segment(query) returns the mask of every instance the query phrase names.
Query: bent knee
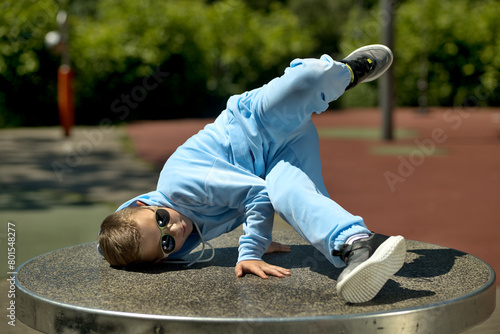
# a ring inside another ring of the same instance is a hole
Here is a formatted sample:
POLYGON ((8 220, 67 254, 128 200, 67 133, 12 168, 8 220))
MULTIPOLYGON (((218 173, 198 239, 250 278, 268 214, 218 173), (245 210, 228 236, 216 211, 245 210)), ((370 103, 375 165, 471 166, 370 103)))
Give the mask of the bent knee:
POLYGON ((286 71, 290 80, 289 87, 291 94, 302 95, 314 91, 319 92, 323 101, 330 102, 338 98, 345 90, 350 80, 350 74, 345 64, 335 61, 325 54, 321 59, 297 59, 292 62, 290 68, 286 71))

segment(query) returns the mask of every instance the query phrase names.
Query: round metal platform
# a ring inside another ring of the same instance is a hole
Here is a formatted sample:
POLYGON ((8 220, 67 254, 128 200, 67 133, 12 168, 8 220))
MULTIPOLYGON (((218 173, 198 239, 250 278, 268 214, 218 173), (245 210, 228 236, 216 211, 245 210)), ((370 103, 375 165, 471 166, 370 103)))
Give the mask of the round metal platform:
POLYGON ((274 234, 274 240, 292 246, 292 253, 266 255, 265 261, 292 269, 292 276, 280 279, 274 277, 264 280, 252 275, 236 278, 234 272, 239 232, 233 232, 218 238, 212 242, 216 250, 215 258, 209 263, 196 264, 188 268, 184 265, 162 265, 139 268, 127 271, 111 268, 97 252, 95 242, 58 250, 35 258, 19 266, 17 273, 16 315, 24 324, 46 333, 319 333, 456 333, 474 326, 487 319, 495 307, 495 274, 489 265, 474 256, 455 250, 416 241, 407 241, 408 251, 405 266, 392 277, 372 301, 362 304, 350 304, 339 298, 335 289, 335 281, 342 270, 335 268, 320 254, 293 231, 281 231, 274 234))

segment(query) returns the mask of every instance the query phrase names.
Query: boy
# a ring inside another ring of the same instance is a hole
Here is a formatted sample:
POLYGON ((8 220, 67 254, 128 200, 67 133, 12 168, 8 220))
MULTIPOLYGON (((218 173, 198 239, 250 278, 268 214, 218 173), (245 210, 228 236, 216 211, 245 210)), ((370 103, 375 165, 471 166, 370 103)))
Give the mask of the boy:
MULTIPOLYGON (((337 281, 337 292, 347 301, 357 303, 370 301, 392 275, 403 266, 406 250, 404 237, 389 237, 373 233, 367 229, 361 217, 351 215, 329 197, 322 178, 317 131, 311 119, 312 112, 321 113, 346 90, 360 83, 374 80, 384 73, 391 64, 393 58, 391 50, 381 44, 359 48, 339 63, 325 54, 319 59, 295 59, 282 76, 257 89, 229 98, 226 108, 215 121, 187 141, 168 159, 160 175, 156 190, 139 196, 125 203, 102 223, 99 239, 100 251, 111 265, 124 266, 133 263, 181 259, 202 242, 204 249, 206 242, 243 224, 244 234, 240 239, 238 261, 234 270, 238 277, 250 272, 265 279, 269 275, 283 277, 291 274, 288 269, 268 264, 260 259, 265 252, 289 251, 288 247, 271 242, 273 217, 276 212, 337 267, 346 266, 337 281)), ((211 259, 200 260, 204 252, 194 262, 207 261, 211 259)))

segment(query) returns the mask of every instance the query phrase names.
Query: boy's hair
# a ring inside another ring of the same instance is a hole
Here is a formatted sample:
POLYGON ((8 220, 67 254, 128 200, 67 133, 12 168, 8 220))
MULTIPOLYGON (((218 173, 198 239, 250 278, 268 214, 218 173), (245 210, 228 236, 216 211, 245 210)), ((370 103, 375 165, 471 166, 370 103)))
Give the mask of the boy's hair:
POLYGON ((129 207, 123 209, 108 216, 102 223, 98 241, 104 257, 111 266, 126 266, 132 264, 141 262, 141 234, 135 219, 135 214, 142 208, 138 207, 129 207))

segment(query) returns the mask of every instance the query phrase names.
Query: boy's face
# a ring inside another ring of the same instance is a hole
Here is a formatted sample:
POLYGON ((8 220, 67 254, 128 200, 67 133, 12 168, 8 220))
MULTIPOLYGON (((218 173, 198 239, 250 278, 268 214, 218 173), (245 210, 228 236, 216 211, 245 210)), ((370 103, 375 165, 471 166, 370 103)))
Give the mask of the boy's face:
MULTIPOLYGON (((135 219, 142 234, 142 239, 141 243, 142 251, 142 260, 146 262, 158 262, 166 257, 162 251, 161 246, 161 236, 162 234, 157 222, 155 214, 155 208, 144 206, 142 210, 137 213, 135 219)), ((173 253, 180 250, 189 235, 193 229, 193 223, 186 217, 176 211, 169 208, 162 207, 161 209, 167 210, 170 215, 170 223, 163 229, 163 233, 171 235, 175 240, 175 247, 173 253)))

